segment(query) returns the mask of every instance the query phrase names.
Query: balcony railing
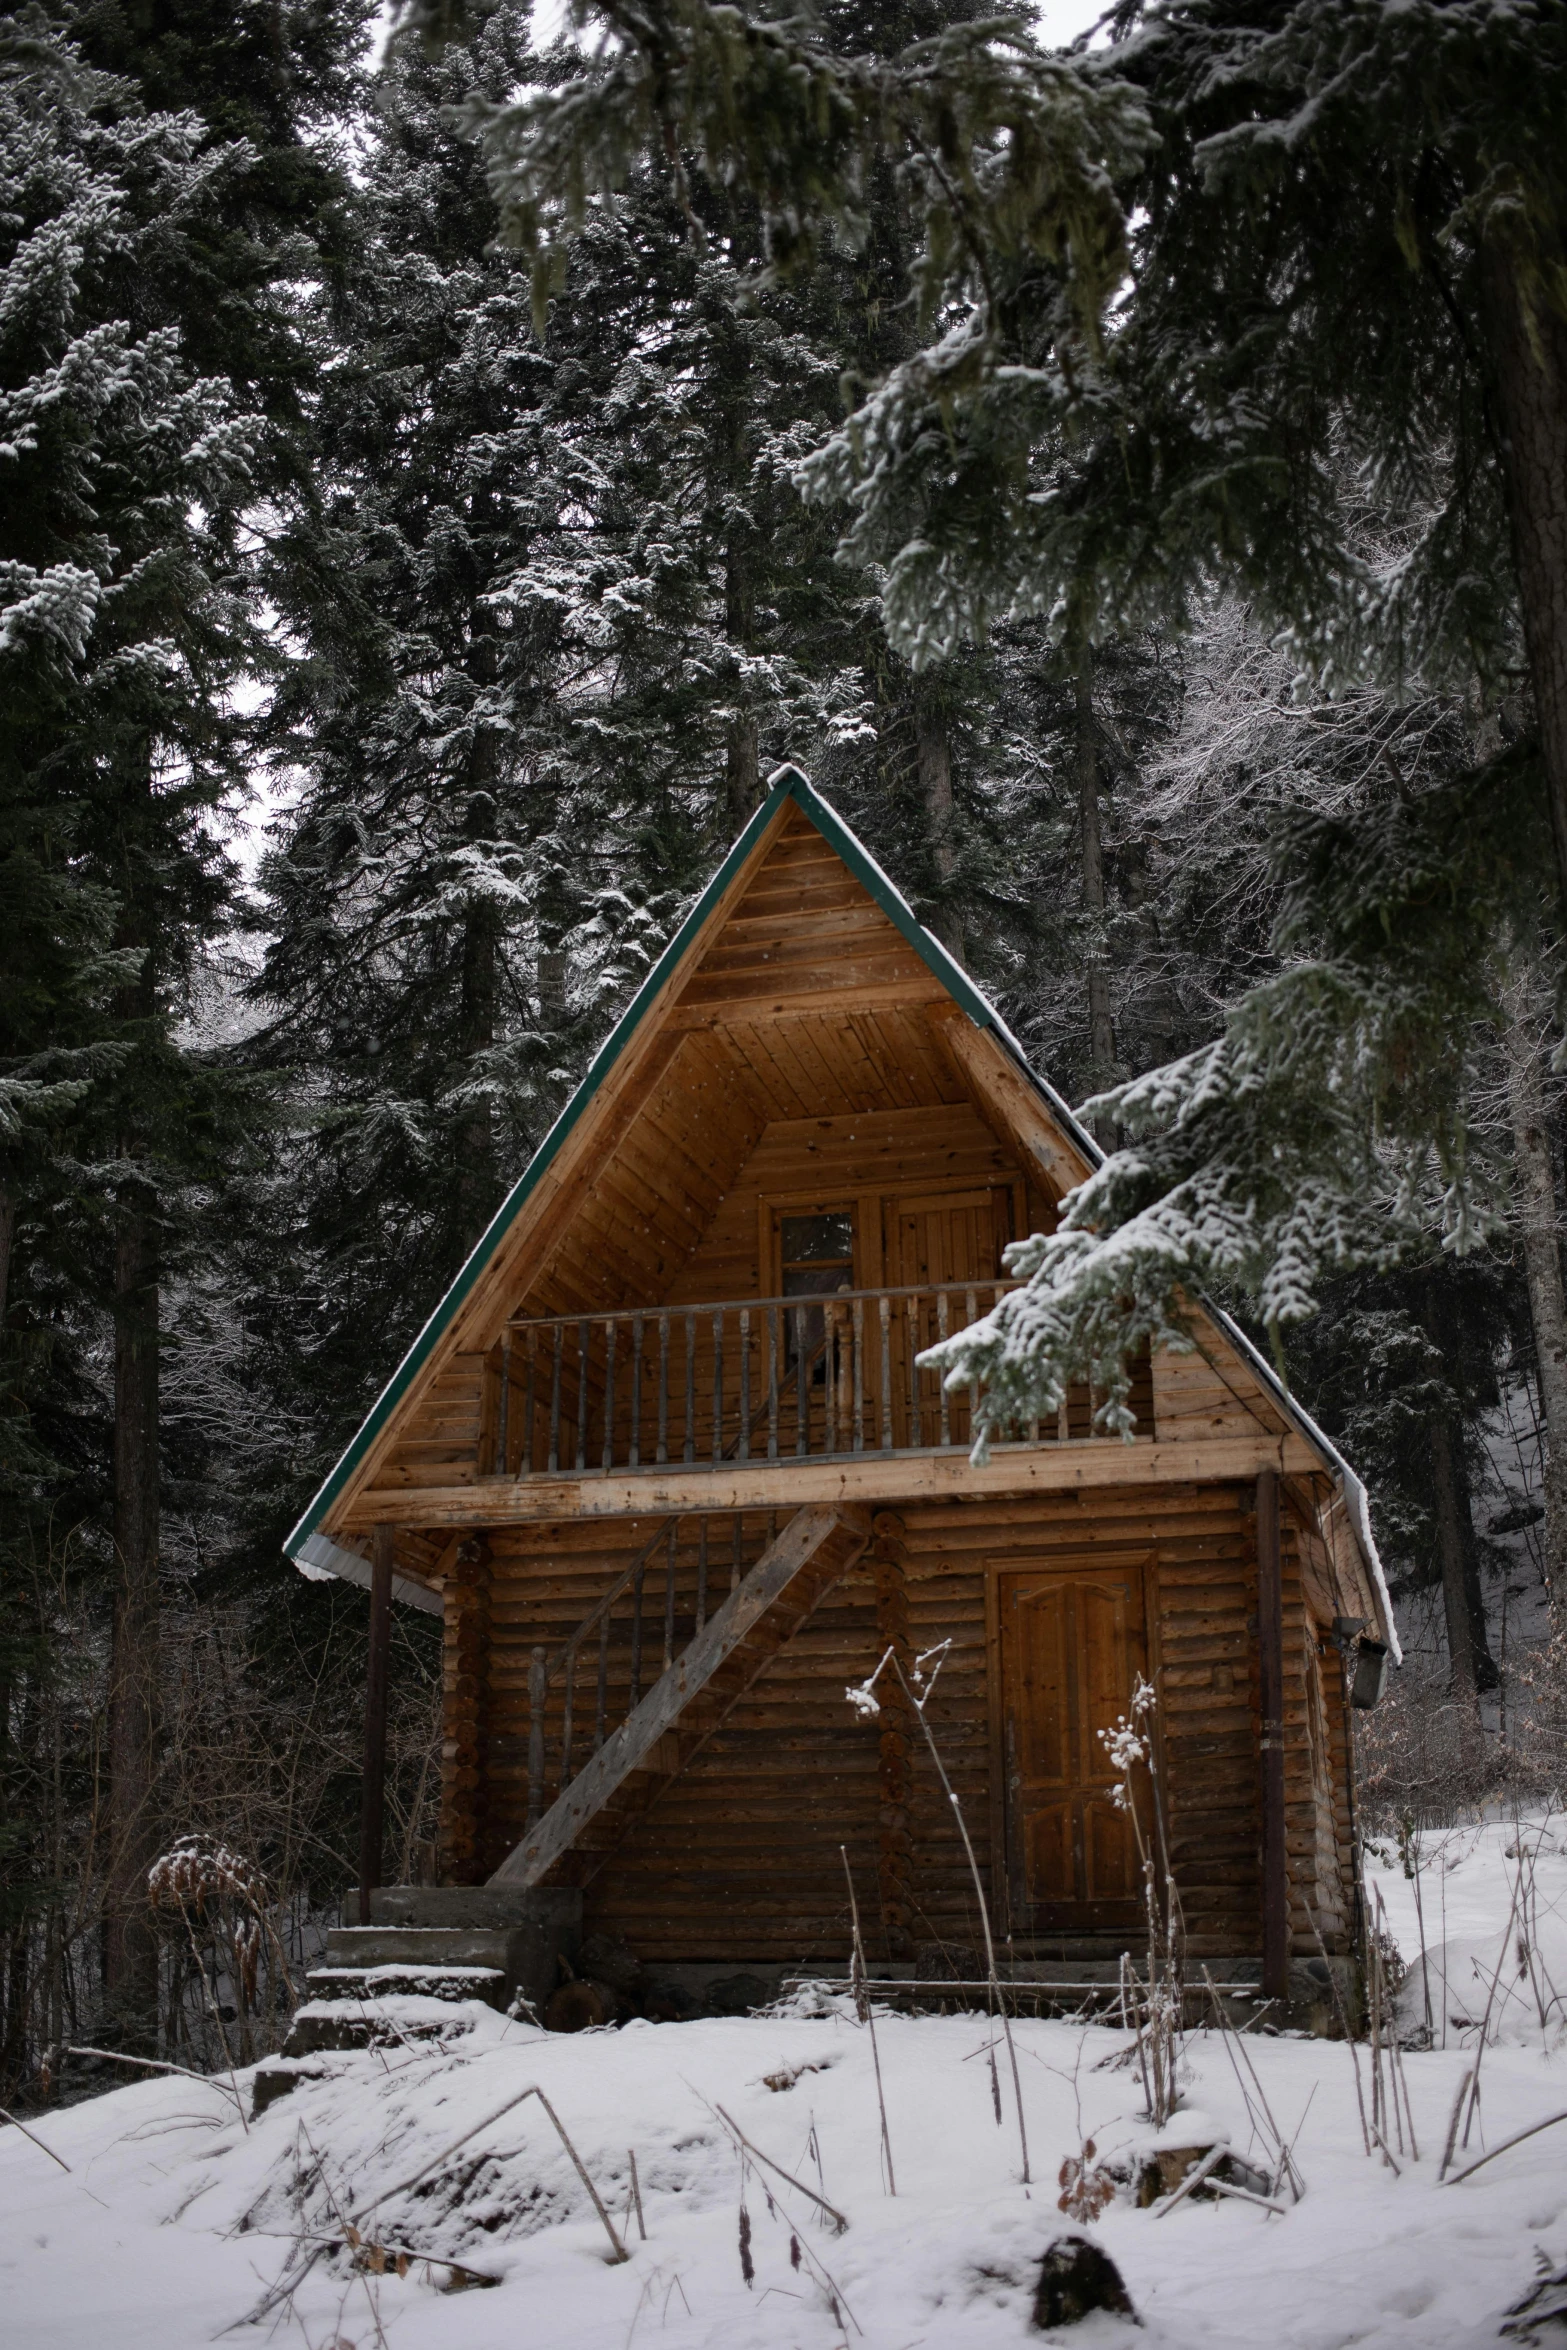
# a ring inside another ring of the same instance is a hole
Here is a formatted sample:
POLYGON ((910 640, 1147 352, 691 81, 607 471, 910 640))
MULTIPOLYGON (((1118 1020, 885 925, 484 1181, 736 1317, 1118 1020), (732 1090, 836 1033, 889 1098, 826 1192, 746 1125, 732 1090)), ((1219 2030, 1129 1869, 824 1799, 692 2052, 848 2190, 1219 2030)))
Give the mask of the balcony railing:
MULTIPOLYGON (((838 1292, 828 1296, 659 1307, 515 1321, 492 1359, 494 1389, 486 1467, 491 1474, 522 1478, 968 1449, 978 1391, 951 1392, 916 1360, 922 1351, 981 1317, 1016 1283, 990 1281, 838 1292)), ((1091 1434, 1091 1400, 1086 1389, 1071 1395, 1055 1421, 1009 1423, 996 1441, 1048 1442, 1091 1434)))

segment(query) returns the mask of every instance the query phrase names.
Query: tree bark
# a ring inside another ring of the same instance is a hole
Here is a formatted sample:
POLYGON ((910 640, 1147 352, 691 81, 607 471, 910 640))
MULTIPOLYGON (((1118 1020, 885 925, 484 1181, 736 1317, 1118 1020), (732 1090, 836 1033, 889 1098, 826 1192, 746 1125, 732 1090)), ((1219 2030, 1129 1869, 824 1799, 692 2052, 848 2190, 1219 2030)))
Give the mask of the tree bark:
MULTIPOLYGON (((729 721, 726 743, 725 787, 731 823, 737 831, 742 828, 760 802, 759 731, 754 713, 742 707, 729 721)), ((725 575, 726 635, 738 654, 750 651, 754 632, 754 587, 751 567, 744 550, 732 542, 726 553, 725 575)))
MULTIPOLYGON (((1106 905, 1100 799, 1099 735, 1093 707, 1093 649, 1082 646, 1075 671, 1076 765, 1078 787, 1082 906, 1101 932, 1106 905)), ((1116 1051, 1108 969, 1100 939, 1089 950, 1086 970, 1092 1075, 1091 1090, 1100 1092, 1114 1081, 1116 1051)), ((1098 1138, 1111 1147, 1113 1130, 1107 1126, 1098 1138)))
POLYGON ((14 1199, 4 1185, 0 1183, 0 1334, 4 1333, 8 1300, 9 1267, 14 1237, 16 1211, 14 1199))
POLYGON ((1509 1003, 1510 1022, 1505 1036, 1511 1121, 1515 1154, 1515 1192, 1536 1354, 1538 1386, 1544 1432, 1543 1487, 1546 1585, 1553 1618, 1560 1626, 1567 1617, 1567 1300, 1561 1262, 1558 1206, 1545 1093, 1545 1049, 1519 987, 1509 1003))
MULTIPOLYGON (((460 990, 458 1047, 461 1065, 470 1082, 495 1041, 499 928, 498 912, 488 898, 471 897, 465 912, 460 990)), ((488 1093, 481 1090, 463 1109, 456 1140, 455 1190, 457 1210, 457 1255, 465 1258, 483 1231, 498 1201, 493 1113, 488 1093)))
POLYGON ((1523 629, 1550 803, 1562 902, 1567 909, 1567 322, 1552 305, 1551 292, 1542 282, 1550 266, 1563 267, 1563 254, 1541 254, 1534 289, 1527 284, 1525 258, 1507 227, 1490 227, 1482 247, 1483 281, 1512 538, 1518 575, 1523 629))
POLYGON ((159 1318, 159 1245, 154 1201, 138 1188, 121 1201, 114 1278, 114 1377, 115 1381, 113 1538, 117 1570, 112 1632, 108 1732, 109 1789, 106 1906, 105 1987, 113 2024, 128 2045, 151 2046, 157 2041, 157 1947, 147 1890, 148 1873, 161 1848, 157 1790, 160 1660, 159 1595, 159 1318))
MULTIPOLYGON (((469 895, 464 910, 459 987, 457 1057, 464 1080, 471 1084, 495 1041, 501 922, 494 900, 481 890, 469 895)), ((455 1258, 464 1260, 488 1222, 498 1200, 493 1111, 483 1087, 464 1104, 454 1139, 455 1258)), ((495 838, 498 746, 494 731, 481 725, 473 740, 468 763, 468 794, 463 816, 464 841, 478 851, 495 838)), ((470 672, 481 696, 488 696, 499 678, 499 652, 493 634, 475 631, 470 640, 470 672)), ((479 512, 489 512, 486 499, 479 512)))
POLYGON ((1488 1647, 1473 1555, 1467 1481, 1460 1454, 1460 1432, 1451 1417, 1431 1422, 1430 1451, 1445 1623, 1450 1657, 1450 1687, 1457 1708, 1460 1756, 1471 1768, 1480 1758, 1482 1742, 1479 1696, 1483 1689, 1496 1687, 1499 1677, 1488 1647))
POLYGON ((965 961, 963 927, 955 907, 948 901, 957 867, 950 735, 944 710, 937 695, 926 685, 917 681, 915 692, 916 761, 918 787, 927 825, 940 897, 927 925, 960 964, 965 961))

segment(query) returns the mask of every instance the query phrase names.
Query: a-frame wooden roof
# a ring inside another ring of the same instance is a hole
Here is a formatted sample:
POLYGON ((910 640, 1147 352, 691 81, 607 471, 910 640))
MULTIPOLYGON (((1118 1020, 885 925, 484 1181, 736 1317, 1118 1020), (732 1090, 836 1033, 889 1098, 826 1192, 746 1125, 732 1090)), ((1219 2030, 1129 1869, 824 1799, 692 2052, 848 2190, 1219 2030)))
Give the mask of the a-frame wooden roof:
MULTIPOLYGON (((1040 1192, 1057 1199, 1098 1162, 1098 1148, 1061 1099, 1031 1068, 998 1013, 910 908, 858 839, 796 769, 786 767, 722 863, 284 1546, 305 1573, 367 1577, 363 1547, 341 1527, 344 1514, 396 1448, 459 1412, 463 1380, 510 1316, 585 1312, 664 1299, 764 1128, 778 1121, 896 1111, 918 1115, 970 1103, 1007 1139, 1040 1192)), ((1345 1521, 1372 1583, 1381 1587, 1360 1485, 1238 1331, 1208 1311, 1203 1318, 1249 1410, 1267 1426, 1301 1433, 1338 1486, 1345 1521)), ((398 1595, 419 1605, 440 1605, 425 1577, 435 1554, 399 1548, 398 1595)))

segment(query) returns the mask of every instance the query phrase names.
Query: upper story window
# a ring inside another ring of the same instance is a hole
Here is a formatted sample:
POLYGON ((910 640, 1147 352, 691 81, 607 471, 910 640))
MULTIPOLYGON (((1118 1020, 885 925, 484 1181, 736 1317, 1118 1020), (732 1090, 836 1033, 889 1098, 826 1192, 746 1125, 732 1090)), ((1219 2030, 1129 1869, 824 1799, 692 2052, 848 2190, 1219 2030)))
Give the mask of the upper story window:
MULTIPOLYGON (((822 1297, 853 1288, 855 1277, 855 1224, 852 1209, 800 1215, 781 1215, 779 1221, 781 1288, 784 1298, 822 1297)), ((797 1360, 798 1342, 802 1336, 808 1357, 822 1353, 825 1337, 825 1316, 819 1307, 802 1315, 786 1314, 786 1360, 797 1360)))

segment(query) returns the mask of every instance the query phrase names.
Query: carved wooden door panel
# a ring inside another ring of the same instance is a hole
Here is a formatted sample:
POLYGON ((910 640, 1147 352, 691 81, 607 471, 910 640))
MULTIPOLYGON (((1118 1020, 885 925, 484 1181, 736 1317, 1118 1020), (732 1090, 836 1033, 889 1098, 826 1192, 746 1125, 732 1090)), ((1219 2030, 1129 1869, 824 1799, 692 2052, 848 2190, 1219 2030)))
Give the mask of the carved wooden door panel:
POLYGON ((1141 1878, 1132 1823, 1113 1801, 1116 1778, 1102 1737, 1129 1708, 1133 1686, 1145 1663, 1143 1575, 1139 1568, 1009 1573, 999 1580, 1008 1879, 1012 1924, 1019 1931, 1091 1930, 1135 1926, 1141 1917, 1141 1878))

